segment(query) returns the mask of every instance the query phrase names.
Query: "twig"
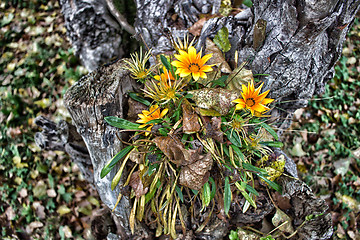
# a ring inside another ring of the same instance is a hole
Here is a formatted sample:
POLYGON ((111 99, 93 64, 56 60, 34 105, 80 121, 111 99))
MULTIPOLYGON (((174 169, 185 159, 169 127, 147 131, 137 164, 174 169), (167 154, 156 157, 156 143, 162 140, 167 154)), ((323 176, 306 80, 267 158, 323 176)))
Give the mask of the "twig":
POLYGON ((126 19, 116 8, 112 0, 106 0, 107 5, 111 13, 116 19, 121 26, 128 32, 133 35, 137 34, 136 33, 135 29, 128 23, 126 19))

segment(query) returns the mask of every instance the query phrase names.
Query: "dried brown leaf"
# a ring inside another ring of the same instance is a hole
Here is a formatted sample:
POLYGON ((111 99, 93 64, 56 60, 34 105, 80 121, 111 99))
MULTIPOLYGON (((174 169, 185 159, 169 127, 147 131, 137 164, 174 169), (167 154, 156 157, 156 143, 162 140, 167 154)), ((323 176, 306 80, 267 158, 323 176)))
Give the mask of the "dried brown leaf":
MULTIPOLYGON (((211 138, 221 143, 223 142, 223 133, 220 128, 221 128, 221 118, 219 117, 212 117, 210 120, 205 123, 206 132, 206 136, 207 138, 211 138)), ((209 118, 205 118, 206 120, 209 118)))
POLYGON ((185 166, 180 170, 179 183, 184 186, 188 187, 195 190, 200 190, 204 183, 208 181, 209 175, 209 170, 211 169, 213 162, 213 160, 209 151, 206 155, 198 155, 198 160, 193 163, 185 166))
POLYGON ((246 62, 243 62, 240 66, 233 70, 231 74, 229 75, 227 80, 228 82, 227 89, 239 92, 243 91, 242 90, 242 86, 243 84, 247 85, 247 83, 254 79, 253 76, 252 71, 245 68, 246 62))
POLYGON ((136 197, 139 198, 143 195, 147 193, 148 189, 148 187, 144 187, 143 183, 140 176, 140 171, 136 171, 131 175, 129 184, 133 189, 136 197))
POLYGON ((192 163, 196 160, 200 153, 196 150, 189 149, 187 150, 181 142, 181 141, 174 137, 167 136, 165 137, 157 137, 153 140, 158 148, 169 158, 169 160, 178 165, 187 165, 192 163))
POLYGON ((184 133, 189 134, 195 133, 200 131, 201 127, 198 121, 198 116, 195 112, 194 108, 191 105, 188 100, 184 99, 183 103, 182 101, 183 119, 183 129, 184 133))

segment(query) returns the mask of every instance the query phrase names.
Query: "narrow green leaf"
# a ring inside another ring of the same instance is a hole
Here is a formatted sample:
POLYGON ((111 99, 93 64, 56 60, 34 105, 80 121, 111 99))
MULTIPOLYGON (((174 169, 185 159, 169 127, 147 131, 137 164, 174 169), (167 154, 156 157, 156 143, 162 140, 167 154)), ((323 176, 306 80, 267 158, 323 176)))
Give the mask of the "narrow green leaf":
POLYGON ((244 182, 236 182, 235 185, 240 191, 241 193, 244 197, 250 204, 252 206, 255 208, 256 208, 256 204, 254 200, 251 197, 246 191, 245 189, 246 187, 246 183, 244 182))
POLYGON ((139 128, 140 124, 133 123, 127 120, 120 118, 112 116, 109 116, 104 118, 106 122, 112 126, 117 127, 121 129, 132 130, 139 130, 139 128))
POLYGON ((167 59, 164 55, 160 55, 160 58, 162 63, 168 71, 171 71, 171 66, 167 59))
POLYGON ((283 147, 283 143, 282 142, 274 141, 267 141, 263 142, 260 142, 260 144, 266 145, 266 146, 279 148, 283 147))
POLYGON ((267 175, 267 173, 265 169, 262 169, 254 166, 248 163, 243 162, 242 165, 242 167, 246 170, 247 170, 263 174, 263 175, 267 175))
POLYGON ((145 196, 145 204, 152 199, 155 194, 157 189, 158 189, 161 184, 161 183, 159 179, 152 191, 147 193, 145 196))
POLYGON ((246 183, 245 189, 246 187, 246 190, 250 192, 251 194, 252 192, 255 196, 259 196, 259 194, 254 188, 247 184, 246 183))
POLYGON ((275 140, 278 140, 278 136, 276 132, 272 127, 267 124, 263 122, 261 122, 260 125, 268 132, 273 136, 275 140))
POLYGON ((245 161, 245 157, 244 155, 238 147, 234 145, 230 145, 231 147, 235 152, 242 162, 245 161))
POLYGON ((225 214, 227 214, 229 213, 232 197, 231 189, 230 186, 229 182, 229 178, 228 175, 225 179, 224 194, 224 208, 225 214))
POLYGON ((210 199, 211 200, 215 197, 216 191, 216 185, 214 179, 211 177, 209 177, 209 181, 211 182, 212 186, 211 190, 210 199))
POLYGON ((260 178, 264 180, 267 184, 275 190, 280 193, 282 193, 282 187, 276 183, 272 181, 271 181, 261 174, 257 174, 260 178))
POLYGON ((179 186, 177 186, 176 184, 175 189, 177 193, 179 198, 180 198, 181 202, 184 202, 184 199, 183 194, 179 186))
POLYGON ((147 106, 150 106, 151 104, 149 101, 140 97, 135 93, 128 93, 129 96, 136 101, 137 101, 147 106))
POLYGON ((160 119, 154 119, 149 121, 145 124, 157 124, 162 122, 164 120, 160 119))
POLYGON ((241 140, 236 132, 237 131, 228 130, 227 132, 226 130, 226 135, 229 141, 236 146, 240 148, 242 145, 241 140))
POLYGON ((210 204, 211 198, 211 194, 209 182, 206 182, 203 186, 203 190, 204 202, 205 206, 208 206, 210 204))
POLYGON ((134 147, 133 146, 129 146, 123 149, 118 153, 105 165, 101 171, 100 177, 103 178, 111 171, 118 161, 127 155, 134 147))
POLYGON ((231 49, 231 45, 228 37, 229 35, 228 29, 226 27, 222 27, 215 36, 213 40, 214 43, 218 46, 220 50, 224 52, 224 53, 229 51, 231 49))

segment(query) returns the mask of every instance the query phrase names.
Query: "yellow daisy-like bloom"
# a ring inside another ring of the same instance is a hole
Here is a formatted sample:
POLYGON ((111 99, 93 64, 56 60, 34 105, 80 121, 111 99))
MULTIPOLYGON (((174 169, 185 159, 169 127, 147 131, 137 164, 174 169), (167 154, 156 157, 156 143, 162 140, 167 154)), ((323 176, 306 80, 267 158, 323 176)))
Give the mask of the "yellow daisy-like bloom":
POLYGON ((178 68, 177 69, 175 73, 180 75, 180 77, 185 77, 191 74, 196 81, 200 78, 199 77, 203 78, 207 78, 207 76, 205 72, 209 72, 213 70, 210 65, 205 65, 205 64, 212 56, 212 54, 208 54, 202 57, 201 56, 201 51, 198 53, 196 53, 196 49, 192 46, 188 47, 188 52, 181 50, 179 50, 180 55, 176 54, 174 56, 180 61, 174 61, 170 64, 178 68))
MULTIPOLYGON (((159 105, 151 105, 149 111, 145 110, 142 111, 142 114, 138 114, 138 116, 140 119, 135 122, 142 123, 144 123, 138 127, 142 128, 146 128, 144 127, 149 126, 145 129, 148 131, 150 131, 154 124, 152 122, 151 124, 147 124, 149 121, 157 119, 160 119, 164 117, 168 111, 168 109, 164 109, 163 111, 160 111, 160 108, 157 106, 159 105)), ((146 131, 145 136, 149 136, 149 132, 147 132, 146 131)))
POLYGON ((152 68, 148 69, 145 67, 146 63, 149 59, 150 58, 151 50, 147 52, 143 55, 143 52, 141 48, 140 50, 140 57, 138 53, 136 53, 130 54, 131 58, 131 61, 125 60, 123 61, 129 65, 123 68, 130 70, 132 78, 142 81, 150 74, 152 68))
POLYGON ((263 82, 256 90, 254 87, 254 82, 250 80, 247 87, 243 83, 242 88, 242 99, 237 99, 232 102, 237 103, 236 108, 236 110, 240 110, 245 108, 250 110, 252 115, 261 116, 261 113, 265 112, 270 110, 270 108, 264 105, 271 103, 275 99, 265 98, 267 94, 268 94, 270 90, 268 90, 261 94, 259 94, 261 89, 263 85, 263 82))

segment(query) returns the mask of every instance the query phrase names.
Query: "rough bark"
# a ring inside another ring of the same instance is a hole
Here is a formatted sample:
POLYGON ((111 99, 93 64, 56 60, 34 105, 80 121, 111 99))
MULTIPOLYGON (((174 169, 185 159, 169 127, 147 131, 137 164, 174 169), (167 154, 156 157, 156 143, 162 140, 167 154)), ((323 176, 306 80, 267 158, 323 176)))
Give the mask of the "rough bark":
POLYGON ((62 120, 57 124, 50 120, 42 116, 40 116, 35 119, 34 123, 43 129, 42 132, 37 132, 35 135, 35 143, 41 148, 45 150, 54 150, 63 151, 69 154, 70 158, 78 165, 81 172, 85 179, 90 183, 94 182, 93 169, 88 151, 81 137, 74 126, 62 120))
POLYGON ((124 52, 121 45, 122 41, 122 32, 121 27, 114 17, 109 12, 106 1, 100 0, 81 1, 75 0, 59 0, 65 20, 65 26, 67 30, 67 35, 69 38, 76 55, 78 55, 83 65, 90 71, 94 70, 99 66, 114 58, 122 57, 124 52))
MULTIPOLYGON (((237 49, 239 61, 249 60, 249 68, 256 74, 269 74, 265 77, 260 76, 266 85, 264 90, 271 89, 271 97, 277 100, 276 108, 272 112, 273 117, 278 119, 279 129, 286 129, 290 124, 293 112, 297 109, 305 106, 314 93, 322 92, 325 84, 333 75, 333 68, 341 53, 342 43, 359 7, 360 1, 326 0, 312 1, 281 0, 254 1, 254 6, 241 12, 234 16, 210 18, 203 26, 197 47, 203 47, 207 37, 213 38, 219 29, 225 26, 229 29, 232 48, 226 56, 227 60, 232 60, 237 49), (267 24, 264 43, 254 43, 254 28, 259 19, 265 20, 267 24)), ((68 90, 65 97, 65 102, 76 127, 87 147, 94 171, 94 182, 104 203, 110 208, 114 207, 120 188, 111 192, 110 183, 117 169, 113 169, 104 179, 100 179, 100 171, 107 161, 113 157, 122 147, 122 142, 116 137, 116 129, 106 124, 103 120, 105 116, 125 117, 127 108, 126 92, 137 88, 135 82, 129 77, 129 73, 121 68, 122 60, 113 64, 102 67, 83 78, 68 90)), ((139 39, 143 39, 150 48, 156 53, 172 51, 167 29, 175 36, 183 36, 193 24, 199 20, 199 14, 217 13, 221 1, 195 0, 166 1, 136 0, 138 12, 135 27, 139 39)), ((325 214, 327 207, 323 201, 316 198, 308 187, 299 181, 283 178, 284 197, 288 199, 295 225, 300 226, 309 214, 316 215, 314 219, 304 223, 297 233, 305 239, 328 239, 332 231, 330 214, 325 214)), ((109 39, 101 48, 102 38, 84 31, 84 35, 77 34, 83 26, 74 24, 77 21, 82 22, 84 18, 81 14, 88 16, 96 11, 83 2, 86 10, 76 11, 72 8, 63 7, 68 28, 70 37, 85 40, 78 48, 80 52, 84 52, 83 58, 94 59, 95 53, 86 43, 91 42, 98 52, 106 52, 113 47, 109 39), (86 38, 96 37, 91 40, 86 38)), ((128 219, 130 208, 130 201, 125 195, 115 211, 119 228, 123 230, 120 235, 140 239, 151 238, 151 231, 138 223, 135 235, 131 236, 128 219)), ((229 224, 216 218, 216 215, 201 232, 193 232, 190 228, 187 237, 195 239, 221 239, 229 232, 229 224)), ((264 218, 268 212, 260 216, 248 211, 246 216, 239 216, 237 209, 232 209, 234 216, 232 224, 242 224, 246 218, 264 218)), ((296 177, 296 171, 291 159, 287 158, 286 169, 289 175, 296 177)), ((91 24, 85 26, 97 26, 98 13, 91 24)), ((119 31, 117 27, 111 26, 109 34, 119 31)), ((265 198, 264 206, 273 206, 265 198)), ((93 69, 97 61, 86 67, 93 69)), ((100 18, 101 23, 108 22, 100 18)), ((105 2, 98 0, 91 3, 105 2)), ((59 145, 55 139, 54 146, 59 145)), ((126 138, 121 134, 119 138, 126 138)))

